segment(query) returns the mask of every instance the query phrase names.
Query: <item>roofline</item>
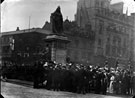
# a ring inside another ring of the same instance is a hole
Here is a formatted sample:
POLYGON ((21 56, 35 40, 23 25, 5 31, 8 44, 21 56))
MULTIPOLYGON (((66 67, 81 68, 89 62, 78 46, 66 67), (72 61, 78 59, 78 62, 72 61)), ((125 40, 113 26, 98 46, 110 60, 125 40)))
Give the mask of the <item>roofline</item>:
POLYGON ((36 32, 46 34, 51 34, 51 31, 45 30, 41 28, 30 28, 32 29, 27 29, 15 31, 3 32, 1 33, 2 37, 4 35, 11 35, 18 34, 27 33, 36 32))
POLYGON ((110 4, 110 5, 114 5, 123 4, 125 3, 122 1, 120 2, 118 2, 110 4))

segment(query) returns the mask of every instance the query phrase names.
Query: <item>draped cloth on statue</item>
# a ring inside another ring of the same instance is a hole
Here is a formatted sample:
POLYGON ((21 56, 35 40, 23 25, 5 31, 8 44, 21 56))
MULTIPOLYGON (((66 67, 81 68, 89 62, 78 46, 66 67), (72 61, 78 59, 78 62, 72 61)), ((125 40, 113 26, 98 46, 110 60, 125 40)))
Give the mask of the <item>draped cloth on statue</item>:
POLYGON ((58 7, 54 13, 52 13, 50 19, 52 27, 52 31, 53 33, 57 33, 58 34, 63 32, 63 15, 62 17, 60 6, 58 6, 58 7))

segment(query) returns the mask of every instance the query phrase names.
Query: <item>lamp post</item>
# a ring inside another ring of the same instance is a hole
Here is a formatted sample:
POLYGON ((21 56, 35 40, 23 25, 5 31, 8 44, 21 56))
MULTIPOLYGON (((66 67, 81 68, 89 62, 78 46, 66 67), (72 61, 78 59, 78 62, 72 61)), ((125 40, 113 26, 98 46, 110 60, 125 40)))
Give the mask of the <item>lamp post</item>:
MULTIPOLYGON (((1 82, 2 70, 2 40, 1 42, 2 32, 0 35, 0 95, 1 93, 1 82)), ((1 29, 1 25, 0 27, 1 29)))

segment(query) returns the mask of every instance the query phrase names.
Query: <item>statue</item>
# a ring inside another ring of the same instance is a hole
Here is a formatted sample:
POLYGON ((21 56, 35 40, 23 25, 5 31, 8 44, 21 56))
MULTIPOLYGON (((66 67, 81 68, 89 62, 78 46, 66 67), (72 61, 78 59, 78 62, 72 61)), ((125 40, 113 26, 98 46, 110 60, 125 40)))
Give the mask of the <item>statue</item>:
POLYGON ((58 33, 56 34, 61 33, 63 32, 63 16, 62 16, 60 7, 59 5, 55 12, 51 14, 50 20, 52 27, 52 32, 54 33, 58 33))

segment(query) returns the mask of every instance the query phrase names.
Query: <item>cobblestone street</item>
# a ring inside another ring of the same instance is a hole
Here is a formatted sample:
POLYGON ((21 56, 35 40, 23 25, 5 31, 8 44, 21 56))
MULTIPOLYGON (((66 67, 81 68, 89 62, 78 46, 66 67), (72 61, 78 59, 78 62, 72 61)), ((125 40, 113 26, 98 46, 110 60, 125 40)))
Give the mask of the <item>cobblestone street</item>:
POLYGON ((64 92, 58 91, 58 92, 46 90, 44 89, 33 89, 32 87, 28 87, 20 85, 13 84, 11 83, 3 82, 1 83, 2 87, 2 94, 4 97, 5 98, 132 98, 130 97, 125 96, 125 97, 120 96, 122 97, 111 96, 107 95, 109 96, 100 95, 92 94, 84 94, 86 95, 81 94, 77 94, 68 92, 64 92))

